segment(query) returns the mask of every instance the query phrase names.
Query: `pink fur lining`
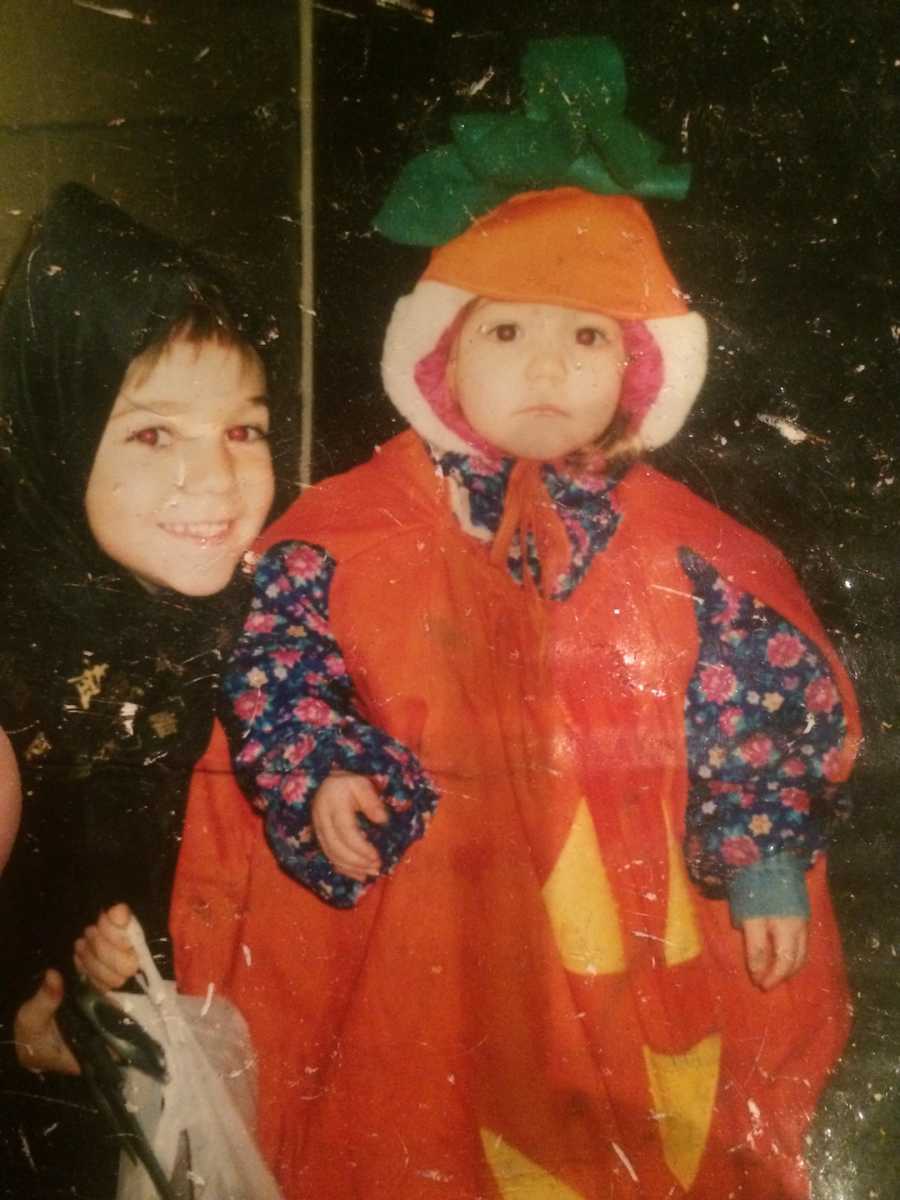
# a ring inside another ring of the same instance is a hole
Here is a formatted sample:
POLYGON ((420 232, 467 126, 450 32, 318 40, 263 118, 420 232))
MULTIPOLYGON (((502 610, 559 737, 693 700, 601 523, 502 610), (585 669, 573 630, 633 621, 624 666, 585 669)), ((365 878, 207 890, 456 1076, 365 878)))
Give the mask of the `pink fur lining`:
POLYGON ((482 456, 490 460, 500 457, 495 449, 473 429, 465 417, 447 382, 447 366, 455 339, 467 315, 469 306, 465 305, 441 336, 435 348, 415 365, 414 375, 417 386, 434 413, 448 429, 455 433, 482 456))
POLYGON ((645 323, 637 320, 620 321, 627 360, 627 364, 622 380, 619 403, 619 409, 628 415, 628 428, 631 433, 638 430, 644 418, 655 403, 662 386, 664 375, 664 362, 660 347, 645 323))

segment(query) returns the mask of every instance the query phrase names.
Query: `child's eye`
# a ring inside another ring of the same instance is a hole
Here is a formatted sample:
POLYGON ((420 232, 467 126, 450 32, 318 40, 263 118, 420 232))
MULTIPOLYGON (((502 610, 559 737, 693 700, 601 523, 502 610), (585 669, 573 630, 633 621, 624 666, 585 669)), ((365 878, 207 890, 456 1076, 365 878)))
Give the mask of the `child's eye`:
POLYGON ((173 440, 171 432, 162 426, 144 428, 133 433, 127 438, 128 442, 133 442, 153 448, 159 448, 171 445, 173 440))
POLYGON ((251 443, 265 440, 268 436, 268 430, 262 426, 251 424, 244 424, 231 427, 227 430, 227 436, 230 441, 240 443, 251 443))
POLYGON ((486 329, 487 334, 500 342, 513 342, 519 335, 519 327, 516 323, 510 322, 503 322, 486 329))
POLYGON ((609 340, 608 336, 601 328, 587 326, 579 328, 576 332, 576 341, 578 345, 589 347, 603 344, 609 340))

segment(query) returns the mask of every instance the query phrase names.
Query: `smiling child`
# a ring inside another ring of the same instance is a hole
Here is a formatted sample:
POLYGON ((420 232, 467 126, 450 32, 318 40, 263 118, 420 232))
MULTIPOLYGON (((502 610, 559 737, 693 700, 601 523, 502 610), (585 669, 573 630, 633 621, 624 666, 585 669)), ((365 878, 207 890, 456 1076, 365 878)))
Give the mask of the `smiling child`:
POLYGON ((184 336, 175 331, 155 355, 145 352, 130 364, 97 450, 85 495, 85 509, 90 529, 100 549, 150 590, 165 588, 191 597, 219 593, 231 580, 237 562, 254 538, 272 502, 273 482, 267 436, 269 421, 264 370, 256 353, 246 344, 199 338, 188 328, 184 336))
POLYGON ((118 1146, 91 1109, 81 1082, 34 1074, 48 1068, 75 1069, 52 1024, 76 937, 101 909, 123 900, 138 914, 163 969, 169 975, 168 908, 190 770, 208 741, 220 664, 241 616, 245 596, 237 565, 266 519, 274 493, 266 378, 253 321, 209 267, 78 185, 57 192, 11 274, 0 309, 0 532, 5 564, 0 658, 0 721, 10 740, 22 786, 22 826, 0 888, 3 1071, 0 1174, 18 1196, 114 1195, 118 1146))

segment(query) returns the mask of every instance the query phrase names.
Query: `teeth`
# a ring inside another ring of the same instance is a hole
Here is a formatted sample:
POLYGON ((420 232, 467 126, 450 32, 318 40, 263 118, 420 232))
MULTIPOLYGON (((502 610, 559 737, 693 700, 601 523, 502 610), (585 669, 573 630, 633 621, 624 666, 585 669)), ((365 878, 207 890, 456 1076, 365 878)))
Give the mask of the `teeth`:
POLYGON ((210 539, 222 535, 228 530, 230 522, 225 521, 217 522, 167 523, 163 527, 166 531, 177 536, 181 536, 210 539))

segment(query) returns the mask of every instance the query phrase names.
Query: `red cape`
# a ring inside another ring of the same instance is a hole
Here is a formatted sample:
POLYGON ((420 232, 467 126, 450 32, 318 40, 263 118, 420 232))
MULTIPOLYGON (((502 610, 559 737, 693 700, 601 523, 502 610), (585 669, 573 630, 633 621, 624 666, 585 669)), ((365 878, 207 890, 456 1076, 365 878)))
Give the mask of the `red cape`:
MULTIPOLYGON (((173 908, 179 979, 186 991, 204 992, 211 981, 245 1011, 260 1058, 260 1136, 289 1198, 392 1200, 677 1198, 772 1200, 807 1195, 802 1142, 818 1093, 848 1034, 849 1009, 839 942, 820 863, 809 876, 812 911, 810 961, 794 979, 764 996, 747 980, 740 934, 731 927, 725 903, 703 899, 687 880, 680 852, 687 792, 683 697, 697 657, 697 632, 689 584, 677 561, 678 546, 691 546, 737 585, 784 615, 823 649, 841 686, 851 730, 844 753, 848 770, 859 731, 851 688, 789 567, 771 545, 652 469, 638 465, 618 487, 621 526, 568 602, 546 602, 532 586, 518 587, 485 547, 458 529, 439 478, 415 435, 405 433, 361 467, 312 489, 266 533, 266 544, 295 537, 324 545, 338 562, 331 594, 331 621, 368 716, 420 755, 442 796, 426 838, 351 912, 332 910, 281 873, 262 837, 259 821, 231 779, 224 739, 219 733, 195 776, 173 908)), ((517 521, 532 530, 545 561, 558 549, 560 530, 524 473, 518 482, 517 521)))

